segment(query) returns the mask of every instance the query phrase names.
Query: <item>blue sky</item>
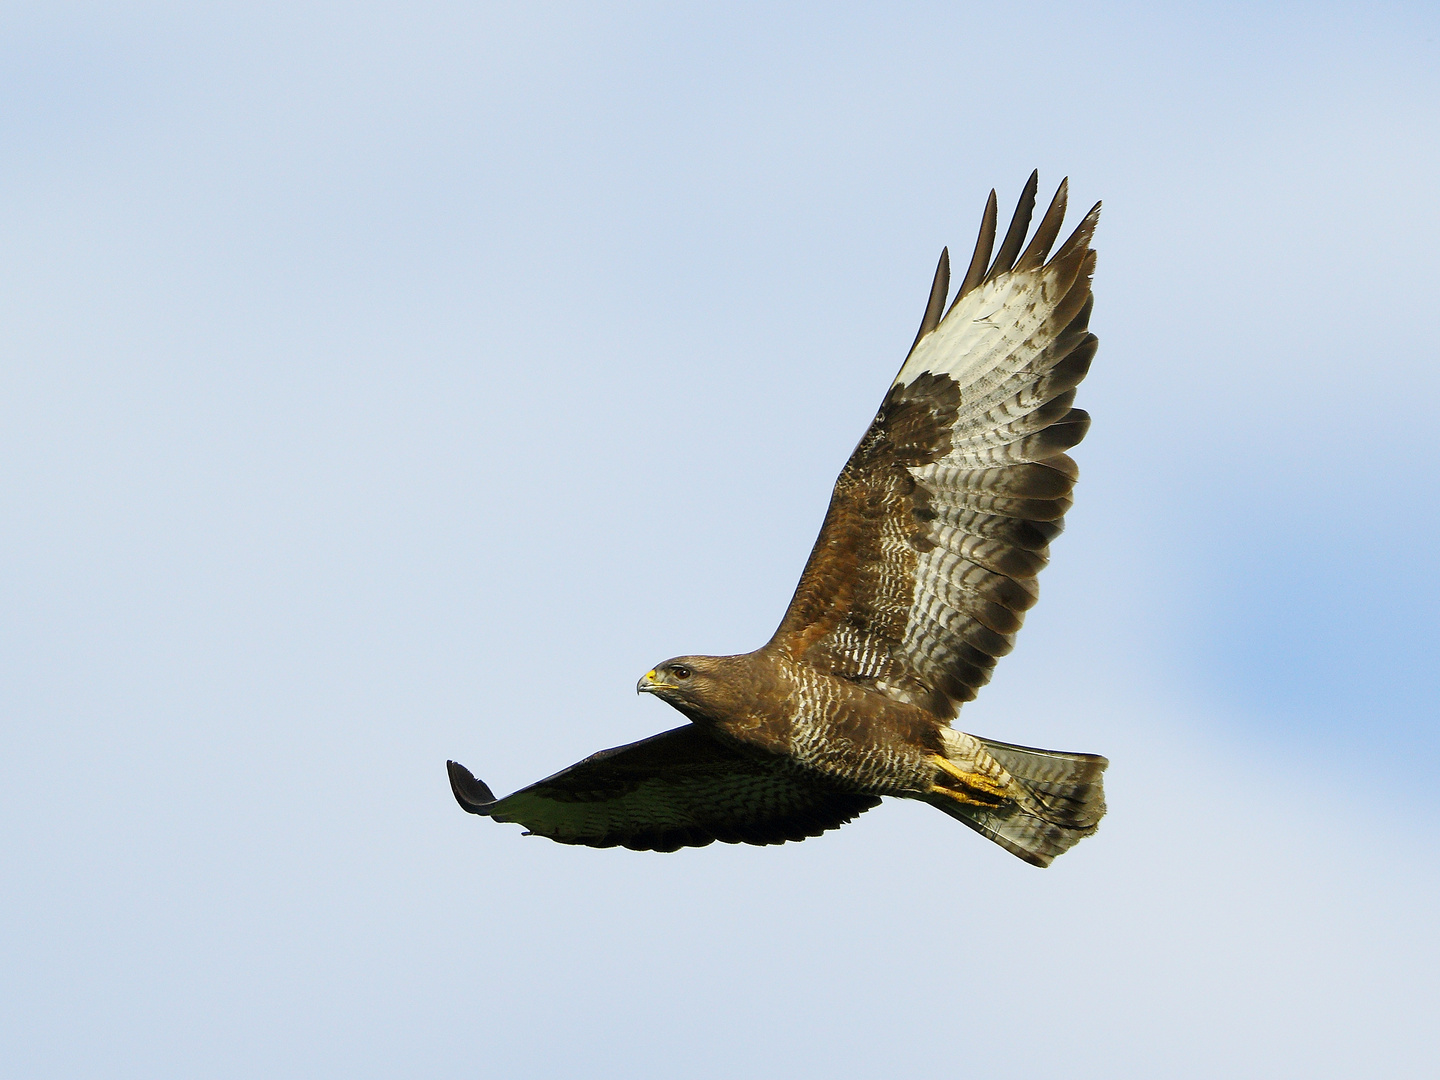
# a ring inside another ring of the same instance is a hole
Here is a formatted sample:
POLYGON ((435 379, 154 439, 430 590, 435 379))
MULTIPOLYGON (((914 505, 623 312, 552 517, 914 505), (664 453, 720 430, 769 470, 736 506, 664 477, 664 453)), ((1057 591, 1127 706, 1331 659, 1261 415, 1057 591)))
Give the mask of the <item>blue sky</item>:
POLYGON ((1433 1057, 1440 838, 1435 469, 1440 133, 1439 19, 1429 5, 1207 7, 1180 14, 1138 5, 726 6, 45 4, 0 7, 0 590, 4 908, 0 942, 0 1042, 16 1076, 522 1076, 856 1076, 1014 1066, 1086 1076, 1420 1075, 1433 1057), (1076 505, 1017 649, 960 724, 987 737, 1108 754, 1111 811, 1099 834, 1042 874, 920 805, 889 804, 834 835, 773 849, 716 847, 668 856, 565 849, 459 813, 443 776, 454 756, 502 792, 680 719, 632 687, 662 657, 755 648, 774 628, 816 533, 831 484, 913 337, 940 245, 968 252, 990 187, 1007 206, 1037 166, 1044 196, 1067 174, 1076 211, 1103 198, 1093 325, 1102 347, 1078 402, 1093 414, 1076 505))

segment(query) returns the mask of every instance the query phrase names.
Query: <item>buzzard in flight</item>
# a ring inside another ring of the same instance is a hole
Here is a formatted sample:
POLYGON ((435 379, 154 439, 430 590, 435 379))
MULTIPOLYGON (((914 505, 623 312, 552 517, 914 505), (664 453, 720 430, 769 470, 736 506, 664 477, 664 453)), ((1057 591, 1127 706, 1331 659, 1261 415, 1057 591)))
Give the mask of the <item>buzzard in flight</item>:
POLYGON ((1088 328, 1098 203, 1047 262, 1065 213, 1067 184, 1063 182, 1027 246, 1038 176, 1032 174, 997 252, 995 193, 990 194, 972 259, 948 311, 949 251, 942 254, 917 338, 876 415, 836 482, 820 534, 781 625, 766 646, 742 656, 679 656, 648 671, 637 686, 676 707, 690 723, 636 743, 603 751, 500 800, 462 765, 447 763, 453 791, 462 808, 564 843, 663 851, 714 842, 769 844, 812 837, 843 824, 890 796, 926 801, 1033 865, 1043 866, 1094 831, 1104 812, 1102 756, 1039 750, 984 739, 952 729, 949 722, 988 680, 1037 598, 1037 579, 1069 506, 1078 468, 1065 451, 1082 441, 1090 418, 1071 404, 1097 348, 1088 328))

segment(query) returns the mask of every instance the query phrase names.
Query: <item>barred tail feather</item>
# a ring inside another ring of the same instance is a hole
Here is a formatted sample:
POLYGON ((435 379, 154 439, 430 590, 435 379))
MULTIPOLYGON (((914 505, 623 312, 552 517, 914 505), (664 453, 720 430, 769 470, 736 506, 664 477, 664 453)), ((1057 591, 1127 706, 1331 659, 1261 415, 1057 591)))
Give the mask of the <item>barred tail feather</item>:
POLYGON ((1032 865, 1043 867, 1096 830, 1106 808, 1103 790, 1103 773, 1109 761, 1097 755, 1047 751, 982 739, 984 746, 1020 786, 1026 796, 993 808, 964 805, 947 798, 926 800, 1032 865))

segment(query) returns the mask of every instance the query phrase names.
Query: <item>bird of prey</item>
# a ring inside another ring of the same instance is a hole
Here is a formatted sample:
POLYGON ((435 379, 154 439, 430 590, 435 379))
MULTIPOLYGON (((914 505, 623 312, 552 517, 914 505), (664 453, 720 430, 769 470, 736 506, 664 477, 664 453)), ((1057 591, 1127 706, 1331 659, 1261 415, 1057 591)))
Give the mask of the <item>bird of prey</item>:
POLYGON ((447 762, 453 792, 462 809, 568 844, 664 851, 719 842, 769 844, 817 836, 879 804, 882 796, 921 800, 945 812, 1027 862, 1042 867, 1095 830, 1104 811, 1102 756, 1031 749, 962 733, 949 723, 989 678, 997 659, 1011 650, 1079 474, 1067 452, 1085 436, 1090 417, 1071 405, 1097 348, 1089 327, 1097 204, 1047 262, 1065 214, 1067 183, 1063 182, 1027 245, 1038 177, 1032 173, 997 252, 996 195, 991 191, 972 258, 949 309, 949 257, 943 250, 917 337, 873 420, 838 477, 821 531, 782 622, 767 645, 741 656, 679 656, 649 670, 636 688, 672 704, 689 723, 639 742, 605 750, 500 800, 462 765, 447 762))

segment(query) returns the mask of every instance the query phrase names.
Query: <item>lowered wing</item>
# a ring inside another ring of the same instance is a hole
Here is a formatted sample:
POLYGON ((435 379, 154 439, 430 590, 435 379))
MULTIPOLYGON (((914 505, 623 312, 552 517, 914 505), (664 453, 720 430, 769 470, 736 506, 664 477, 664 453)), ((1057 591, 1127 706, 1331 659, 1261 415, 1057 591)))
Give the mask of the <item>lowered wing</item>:
POLYGON ((1028 609, 1038 597, 1036 577, 1048 560, 1048 542, 1060 533, 1078 471, 1066 451, 1084 438, 1089 415, 1072 407, 1075 388, 1088 371, 1097 340, 1088 332, 1094 253, 1088 246, 1100 211, 1098 203, 1047 263, 1065 213, 1067 184, 1063 182, 1029 244, 1025 244, 1038 178, 1032 174, 1000 249, 991 260, 996 235, 995 197, 992 191, 971 263, 948 313, 949 253, 943 253, 918 336, 875 418, 838 479, 822 530, 772 644, 830 674, 845 676, 948 718, 988 680, 997 658, 1007 653, 1028 609))
POLYGON ((663 851, 720 842, 763 845, 802 840, 840 826, 879 803, 879 798, 823 787, 726 746, 692 723, 625 746, 602 751, 498 801, 484 784, 457 762, 447 762, 453 793, 463 809, 501 821, 521 824, 530 832, 567 844, 663 851))

